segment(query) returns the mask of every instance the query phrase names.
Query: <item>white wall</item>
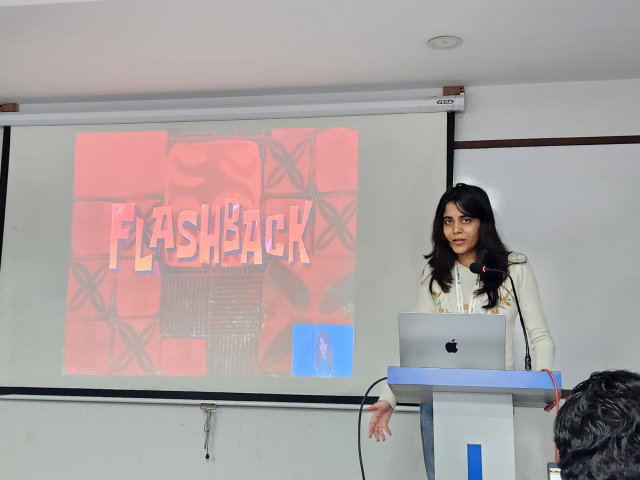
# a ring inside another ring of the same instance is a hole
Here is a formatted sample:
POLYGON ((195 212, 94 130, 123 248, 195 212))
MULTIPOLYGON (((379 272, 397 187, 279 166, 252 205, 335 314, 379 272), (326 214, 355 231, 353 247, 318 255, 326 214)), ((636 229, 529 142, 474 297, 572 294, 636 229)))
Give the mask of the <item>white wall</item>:
MULTIPOLYGON (((357 410, 327 410, 284 408, 222 407, 213 413, 209 460, 205 460, 203 427, 205 415, 197 405, 174 405, 12 400, 0 400, 0 479, 95 480, 152 479, 156 480, 239 479, 354 479, 360 477, 356 443, 357 410)), ((394 437, 383 444, 370 441, 364 442, 363 454, 367 476, 371 479, 401 478, 406 479, 419 478, 423 469, 419 426, 414 413, 397 412, 394 419, 394 437)))
POLYGON ((507 139, 634 135, 640 134, 640 79, 630 80, 590 82, 577 82, 466 88, 466 112, 456 120, 456 141, 507 139))
MULTIPOLYGON (((357 412, 353 410, 324 410, 223 407, 216 413, 212 446, 213 461, 205 462, 202 449, 204 415, 197 406, 124 404, 2 400, 0 407, 0 479, 63 479, 67 480, 148 478, 159 479, 206 478, 229 479, 359 479, 356 439, 357 412)), ((640 135, 640 109, 639 80, 467 88, 467 112, 457 120, 456 140, 625 135, 640 135)), ((424 479, 417 413, 397 413, 392 419, 393 437, 382 445, 365 439, 364 460, 370 479, 424 479)), ((554 459, 551 432, 553 416, 539 409, 515 409, 517 480, 545 480, 545 463, 554 459)))
MULTIPOLYGON (((584 137, 640 135, 640 96, 637 92, 640 88, 640 80, 623 80, 619 81, 582 82, 466 88, 466 112, 456 119, 456 141, 539 138, 584 137)), ((553 460, 553 447, 552 436, 553 416, 540 409, 519 409, 515 411, 517 480, 545 480, 545 463, 553 460)))

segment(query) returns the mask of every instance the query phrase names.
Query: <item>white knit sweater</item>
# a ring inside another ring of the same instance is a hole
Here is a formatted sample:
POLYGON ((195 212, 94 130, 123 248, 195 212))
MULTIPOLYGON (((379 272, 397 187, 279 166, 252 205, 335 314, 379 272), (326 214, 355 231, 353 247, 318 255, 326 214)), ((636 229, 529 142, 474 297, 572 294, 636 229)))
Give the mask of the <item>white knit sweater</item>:
MULTIPOLYGON (((532 350, 536 368, 553 370, 555 359, 555 347, 546 320, 535 276, 528 260, 523 254, 512 253, 509 258, 510 264, 509 271, 516 285, 518 297, 525 321, 525 325, 532 350)), ((504 314, 506 318, 505 369, 514 369, 513 348, 513 337, 518 312, 510 282, 507 278, 501 288, 499 305, 495 308, 486 310, 482 307, 487 301, 486 295, 478 296, 476 310, 480 313, 495 314, 504 314)), ((447 293, 442 292, 436 281, 433 286, 434 294, 429 291, 429 277, 427 277, 421 287, 416 312, 449 312, 454 313, 458 311, 455 283, 447 293)), ((467 303, 473 290, 477 276, 461 264, 456 263, 461 276, 463 296, 465 300, 465 312, 468 307, 467 303)), ((378 400, 386 400, 394 409, 397 401, 386 383, 378 400)), ((455 280, 455 272, 451 275, 455 280)))

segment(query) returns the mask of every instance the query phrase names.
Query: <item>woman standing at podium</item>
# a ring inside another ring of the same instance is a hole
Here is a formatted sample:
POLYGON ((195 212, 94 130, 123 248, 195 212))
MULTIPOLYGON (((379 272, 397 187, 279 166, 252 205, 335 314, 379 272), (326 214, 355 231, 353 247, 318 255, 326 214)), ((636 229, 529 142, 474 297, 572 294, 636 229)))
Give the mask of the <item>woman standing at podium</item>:
MULTIPOLYGON (((535 277, 527 258, 523 255, 509 251, 503 243, 496 229, 494 214, 487 193, 479 187, 459 183, 446 191, 441 198, 433 220, 432 237, 433 251, 424 257, 428 260, 428 270, 423 279, 417 308, 417 312, 444 313, 473 313, 504 314, 506 320, 505 369, 514 369, 513 350, 513 333, 518 312, 509 280, 500 274, 487 274, 482 277, 471 272, 469 268, 472 263, 479 262, 490 268, 509 272, 514 280, 530 343, 533 349, 536 368, 553 370, 555 357, 555 347, 547 325, 535 277)), ((397 401, 386 383, 377 403, 367 409, 373 412, 369 426, 369 436, 375 436, 376 440, 385 440, 385 432, 391 435, 388 423, 397 401)), ((428 479, 434 480, 433 405, 424 404, 419 407, 425 465, 428 479)))

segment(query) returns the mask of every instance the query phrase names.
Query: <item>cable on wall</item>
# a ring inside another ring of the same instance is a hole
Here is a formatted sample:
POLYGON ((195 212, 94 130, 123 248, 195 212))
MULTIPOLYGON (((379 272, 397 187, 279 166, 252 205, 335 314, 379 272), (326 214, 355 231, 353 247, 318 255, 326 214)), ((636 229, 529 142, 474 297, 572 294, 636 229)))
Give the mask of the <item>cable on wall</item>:
POLYGON ((210 459, 209 448, 209 442, 211 430, 211 426, 212 412, 217 410, 217 404, 201 404, 200 408, 206 415, 205 421, 204 428, 205 435, 204 448, 206 452, 205 459, 210 459))
POLYGON ((357 434, 358 446, 358 453, 362 479, 366 480, 364 469, 362 457, 361 446, 361 424, 362 416, 364 405, 369 394, 372 389, 379 383, 387 379, 387 377, 382 377, 374 382, 368 389, 362 399, 359 411, 358 420, 357 434))

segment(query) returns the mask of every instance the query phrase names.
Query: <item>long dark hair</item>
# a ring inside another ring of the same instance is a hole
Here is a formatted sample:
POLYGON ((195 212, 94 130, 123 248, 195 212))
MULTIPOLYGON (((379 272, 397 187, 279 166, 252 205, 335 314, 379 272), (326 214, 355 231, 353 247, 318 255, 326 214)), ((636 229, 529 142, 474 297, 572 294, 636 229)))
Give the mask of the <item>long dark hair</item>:
MULTIPOLYGON (((432 237, 433 251, 429 254, 424 256, 428 261, 431 272, 431 278, 429 284, 429 290, 433 294, 433 283, 437 282, 443 292, 449 292, 453 283, 452 272, 457 256, 451 248, 444 234, 444 212, 447 204, 454 203, 461 212, 470 217, 477 219, 481 222, 476 250, 476 261, 481 262, 491 268, 507 271, 509 264, 509 251, 502 241, 496 228, 494 215, 489 198, 485 191, 480 187, 459 183, 444 193, 440 200, 433 220, 432 237)), ((499 288, 504 280, 504 276, 498 273, 490 272, 482 276, 482 284, 476 295, 488 294, 487 304, 483 308, 495 308, 499 303, 499 288)))
POLYGON ((326 356, 327 366, 328 370, 331 371, 333 362, 333 354, 331 346, 329 333, 324 330, 320 332, 318 339, 317 346, 316 358, 315 356, 316 365, 319 366, 322 358, 322 355, 320 351, 320 340, 322 339, 327 346, 326 356))

